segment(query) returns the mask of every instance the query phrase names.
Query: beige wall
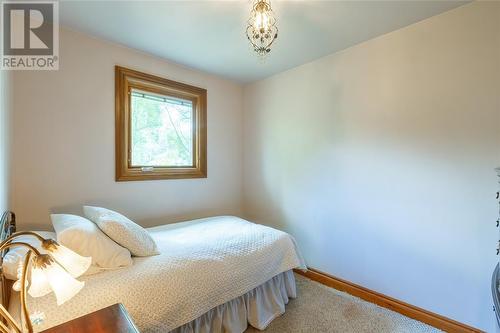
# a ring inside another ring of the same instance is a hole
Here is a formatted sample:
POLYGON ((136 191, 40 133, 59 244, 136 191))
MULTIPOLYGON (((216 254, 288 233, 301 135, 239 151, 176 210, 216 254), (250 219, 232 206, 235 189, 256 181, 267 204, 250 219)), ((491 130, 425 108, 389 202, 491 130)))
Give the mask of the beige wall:
POLYGON ((9 155, 10 127, 10 116, 11 112, 10 107, 10 72, 8 71, 0 70, 0 215, 4 211, 10 208, 9 205, 9 164, 10 160, 9 155))
POLYGON ((493 331, 493 316, 490 292, 490 278, 496 259, 494 255, 498 232, 494 224, 499 209, 493 197, 497 182, 493 168, 500 165, 500 2, 476 2, 380 37, 248 86, 244 89, 244 210, 247 217, 291 232, 296 238, 310 266, 427 309, 488 331, 493 331))
MULTIPOLYGON (((499 233, 494 227, 497 211, 492 195, 497 190, 493 168, 500 165, 500 3, 478 2, 454 10, 245 87, 196 71, 133 50, 67 30, 61 31, 61 70, 52 72, 15 72, 14 77, 11 201, 22 228, 49 228, 49 212, 81 213, 81 204, 96 204, 119 210, 146 226, 214 214, 239 214, 242 203, 246 217, 289 231, 296 237, 309 265, 438 313, 489 331, 493 329, 489 280, 495 262, 494 249, 499 233), (114 178, 114 80, 113 65, 129 67, 208 89, 208 179, 115 183, 114 178), (243 146, 244 157, 243 189, 241 181, 243 146)), ((0 181, 6 183, 5 161, 2 157, 0 181)), ((6 157, 7 145, 2 139, 0 153, 6 157)), ((6 127, 3 117, 0 132, 3 139, 6 127)), ((7 202, 2 184, 0 203, 7 202)))
POLYGON ((101 205, 119 211, 147 226, 178 220, 217 214, 239 214, 241 205, 241 137, 242 115, 241 108, 242 90, 241 86, 222 79, 170 63, 140 52, 74 32, 62 29, 60 44, 60 71, 28 71, 15 73, 13 82, 14 98, 13 137, 12 203, 21 227, 50 228, 49 212, 64 212, 81 213, 81 204, 101 205), (208 89, 208 179, 126 182, 114 182, 114 65, 124 66, 208 89))

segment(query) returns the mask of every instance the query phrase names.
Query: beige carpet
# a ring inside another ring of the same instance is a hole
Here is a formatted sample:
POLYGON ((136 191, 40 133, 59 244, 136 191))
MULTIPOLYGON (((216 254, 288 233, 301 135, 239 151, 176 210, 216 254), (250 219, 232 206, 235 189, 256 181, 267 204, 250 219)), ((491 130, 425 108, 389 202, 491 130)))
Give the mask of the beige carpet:
MULTIPOLYGON (((320 284, 295 274, 297 282, 298 295, 297 299, 291 300, 286 307, 286 311, 284 315, 274 320, 264 332, 269 333, 297 333, 301 332, 330 333, 338 332, 347 333, 351 332, 356 333, 377 333, 392 332, 431 333, 443 332, 432 327, 389 310, 320 284)), ((245 333, 256 333, 260 331, 250 327, 245 333)))

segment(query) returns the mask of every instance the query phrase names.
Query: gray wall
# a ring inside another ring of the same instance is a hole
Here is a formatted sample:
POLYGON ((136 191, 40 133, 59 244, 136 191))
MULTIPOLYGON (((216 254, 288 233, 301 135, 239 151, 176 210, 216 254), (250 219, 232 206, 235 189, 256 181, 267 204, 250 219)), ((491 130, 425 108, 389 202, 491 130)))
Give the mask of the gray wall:
POLYGON ((494 169, 500 162, 500 2, 475 2, 396 31, 248 86, 244 89, 244 211, 248 218, 289 231, 295 236, 310 266, 443 315, 488 331, 494 331, 489 281, 496 260, 494 254, 498 233, 494 225, 498 208, 493 197, 497 184, 494 169))

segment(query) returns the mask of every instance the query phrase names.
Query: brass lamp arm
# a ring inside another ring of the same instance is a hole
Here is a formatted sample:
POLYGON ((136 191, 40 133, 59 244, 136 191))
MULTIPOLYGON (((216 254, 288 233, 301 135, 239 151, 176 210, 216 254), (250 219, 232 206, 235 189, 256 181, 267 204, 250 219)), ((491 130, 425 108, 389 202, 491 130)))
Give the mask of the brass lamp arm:
POLYGON ((22 273, 21 283, 20 296, 22 310, 23 315, 24 313, 25 323, 29 333, 33 333, 33 329, 32 325, 27 306, 26 287, 28 268, 30 261, 32 252, 28 251, 25 258, 22 273))
POLYGON ((36 233, 31 231, 21 231, 13 233, 10 237, 6 238, 5 241, 6 243, 10 242, 15 238, 19 237, 20 236, 27 235, 32 236, 36 238, 41 242, 43 242, 45 239, 43 237, 36 233))
MULTIPOLYGON (((13 329, 5 329, 5 331, 2 330, 2 333, 13 333, 10 331, 14 330, 17 333, 22 333, 22 331, 20 327, 15 321, 7 310, 8 309, 5 309, 3 305, 0 305, 0 316, 6 320, 6 323, 13 329)), ((3 326, 2 329, 4 329, 3 326)))
POLYGON ((3 333, 9 333, 9 329, 4 323, 0 321, 0 331, 3 333))
POLYGON ((7 243, 7 240, 3 241, 5 242, 0 243, 0 252, 6 249, 13 247, 21 246, 22 247, 27 247, 30 251, 34 252, 37 256, 41 254, 38 249, 27 243, 23 242, 13 242, 7 243))

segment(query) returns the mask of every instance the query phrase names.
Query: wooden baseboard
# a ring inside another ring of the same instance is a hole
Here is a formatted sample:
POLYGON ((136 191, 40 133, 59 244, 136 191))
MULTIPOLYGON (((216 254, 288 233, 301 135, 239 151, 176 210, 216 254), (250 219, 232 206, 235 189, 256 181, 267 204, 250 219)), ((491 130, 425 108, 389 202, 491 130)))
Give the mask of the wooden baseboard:
POLYGON ((484 332, 480 330, 461 323, 448 318, 417 307, 363 287, 342 279, 330 275, 309 267, 307 271, 294 270, 295 272, 317 282, 360 298, 370 302, 389 309, 447 332, 457 333, 474 332, 484 332))

